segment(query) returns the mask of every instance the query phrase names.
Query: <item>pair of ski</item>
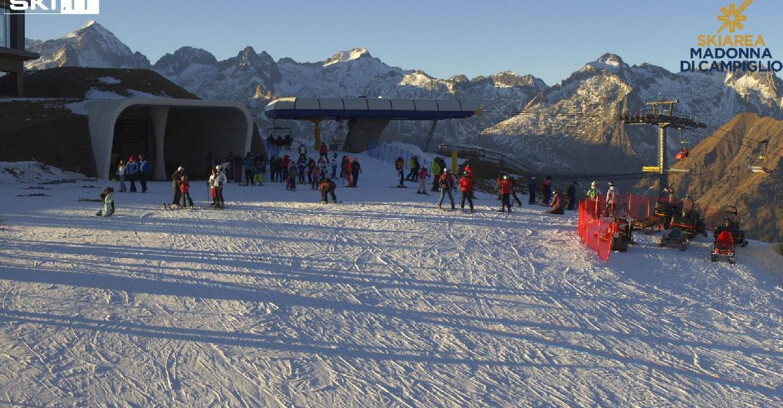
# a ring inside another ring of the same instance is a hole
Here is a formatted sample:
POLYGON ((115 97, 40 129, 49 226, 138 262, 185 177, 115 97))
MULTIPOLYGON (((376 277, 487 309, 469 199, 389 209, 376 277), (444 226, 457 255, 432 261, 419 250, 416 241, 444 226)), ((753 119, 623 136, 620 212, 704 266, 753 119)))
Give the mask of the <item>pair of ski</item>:
POLYGON ((193 210, 197 207, 193 206, 187 207, 182 207, 177 205, 166 203, 163 204, 163 209, 166 210, 181 210, 188 209, 193 210))
POLYGON ((435 207, 441 211, 448 212, 460 211, 467 214, 469 213, 473 213, 475 211, 473 210, 468 209, 468 210, 463 209, 457 210, 456 208, 452 209, 446 208, 441 208, 435 207))

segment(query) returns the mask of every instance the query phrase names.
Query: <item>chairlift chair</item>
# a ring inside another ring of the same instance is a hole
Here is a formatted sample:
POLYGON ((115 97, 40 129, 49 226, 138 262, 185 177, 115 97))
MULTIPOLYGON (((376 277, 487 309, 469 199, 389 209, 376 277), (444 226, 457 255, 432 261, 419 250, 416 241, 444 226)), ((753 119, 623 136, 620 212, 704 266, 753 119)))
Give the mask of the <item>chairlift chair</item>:
POLYGON ((682 135, 682 128, 678 128, 679 133, 679 137, 680 151, 675 155, 675 159, 678 160, 682 160, 688 157, 690 153, 690 149, 688 144, 684 139, 682 135))
POLYGON ((759 142, 762 146, 762 151, 760 155, 756 158, 752 160, 751 164, 748 165, 749 170, 754 173, 758 173, 771 174, 772 172, 767 166, 767 158, 768 138, 759 142))

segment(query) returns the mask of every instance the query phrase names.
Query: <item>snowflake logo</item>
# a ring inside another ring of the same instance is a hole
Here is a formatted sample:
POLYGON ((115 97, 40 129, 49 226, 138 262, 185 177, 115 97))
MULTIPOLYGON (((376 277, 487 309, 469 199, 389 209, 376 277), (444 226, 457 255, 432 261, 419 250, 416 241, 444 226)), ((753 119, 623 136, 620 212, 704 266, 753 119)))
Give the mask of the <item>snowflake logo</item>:
POLYGON ((744 26, 742 22, 747 21, 747 16, 742 14, 745 10, 754 0, 746 0, 736 9, 735 3, 731 3, 728 8, 724 7, 721 7, 722 14, 716 18, 723 23, 718 32, 720 33, 724 29, 728 27, 730 32, 734 33, 736 29, 744 29, 744 26))

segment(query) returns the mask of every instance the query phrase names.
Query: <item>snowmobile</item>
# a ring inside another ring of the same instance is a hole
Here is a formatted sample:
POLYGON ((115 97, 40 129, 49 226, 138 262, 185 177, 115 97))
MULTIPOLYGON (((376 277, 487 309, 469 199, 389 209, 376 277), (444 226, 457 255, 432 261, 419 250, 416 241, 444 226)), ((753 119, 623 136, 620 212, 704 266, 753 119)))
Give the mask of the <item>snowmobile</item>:
POLYGON ((677 214, 672 216, 670 223, 671 228, 680 230, 686 233, 689 240, 698 234, 702 234, 706 237, 707 236, 706 227, 702 212, 696 209, 694 201, 690 196, 686 195, 680 202, 680 212, 677 214))
POLYGON ((654 215, 658 218, 665 229, 670 228, 670 224, 672 220, 673 215, 679 213, 681 209, 677 202, 674 192, 671 188, 665 188, 661 193, 656 202, 654 209, 654 215), (668 197, 664 196, 668 194, 668 197))
POLYGON ((717 240, 719 236, 722 232, 727 231, 731 233, 733 240, 735 246, 739 245, 740 247, 744 247, 748 245, 748 242, 745 238, 745 233, 740 227, 740 220, 736 206, 728 206, 724 209, 723 216, 723 222, 714 228, 713 233, 714 238, 717 240))
POLYGON ((731 232, 727 230, 723 230, 717 237, 713 245, 713 249, 710 258, 712 262, 716 262, 719 258, 726 258, 729 263, 731 264, 735 263, 735 250, 733 237, 731 232))
POLYGON ((687 234, 681 230, 677 229, 669 229, 664 232, 658 247, 674 247, 682 251, 686 251, 689 240, 687 234))
POLYGON ((633 242, 632 235, 632 225, 629 218, 617 217, 610 227, 610 232, 611 230, 613 235, 612 244, 612 251, 626 252, 629 244, 633 242))

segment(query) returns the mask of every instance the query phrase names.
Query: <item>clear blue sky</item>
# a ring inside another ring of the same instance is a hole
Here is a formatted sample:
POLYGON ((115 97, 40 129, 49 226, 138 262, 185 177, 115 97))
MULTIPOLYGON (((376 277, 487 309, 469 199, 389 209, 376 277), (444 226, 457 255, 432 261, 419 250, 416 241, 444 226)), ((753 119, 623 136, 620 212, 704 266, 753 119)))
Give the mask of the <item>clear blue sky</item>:
MULTIPOLYGON (((275 59, 289 57, 300 62, 321 62, 340 50, 363 47, 387 64, 407 69, 420 69, 433 76, 443 78, 465 73, 470 78, 509 70, 522 74, 532 74, 553 85, 607 51, 618 54, 629 64, 651 63, 677 72, 680 60, 689 58, 689 47, 695 47, 697 34, 715 34, 720 25, 717 19, 721 7, 729 4, 730 0, 538 0, 468 0, 275 0, 101 0, 101 14, 97 16, 28 16, 27 37, 37 39, 58 38, 82 25, 92 18, 114 33, 134 51, 142 52, 154 63, 163 55, 186 45, 207 49, 220 60, 236 55, 245 46, 253 46, 257 52, 266 51, 275 59)), ((755 0, 746 10, 748 21, 742 34, 762 34, 775 59, 783 59, 783 3, 779 0, 755 0)), ((734 0, 738 7, 743 0, 734 0)))

